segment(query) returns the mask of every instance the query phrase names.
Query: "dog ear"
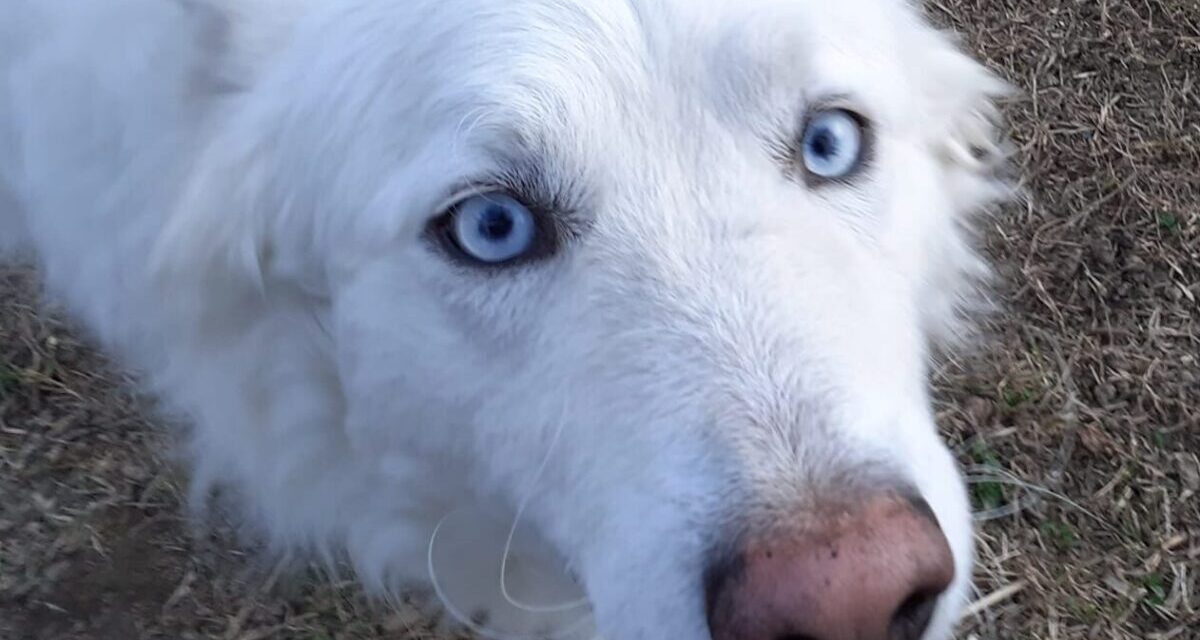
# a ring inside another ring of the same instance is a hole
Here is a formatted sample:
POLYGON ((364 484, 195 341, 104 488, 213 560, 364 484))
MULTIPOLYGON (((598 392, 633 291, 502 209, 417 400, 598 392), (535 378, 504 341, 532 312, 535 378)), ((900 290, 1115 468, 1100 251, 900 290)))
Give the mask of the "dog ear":
POLYGON ((296 214, 277 185, 272 146, 259 135, 239 135, 236 128, 219 137, 202 152, 189 173, 150 256, 151 272, 163 301, 179 314, 179 322, 193 325, 192 333, 214 336, 227 334, 243 323, 264 314, 265 307, 293 297, 299 292, 307 296, 323 296, 323 282, 310 250, 302 250, 313 245, 303 216, 296 214))
POLYGON ((219 277, 261 290, 270 249, 265 213, 269 208, 266 197, 268 163, 262 151, 247 144, 225 145, 218 141, 203 151, 187 179, 163 229, 153 255, 152 265, 168 277, 219 277))
POLYGON ((288 106, 276 100, 264 100, 260 90, 297 24, 318 2, 314 0, 183 0, 201 26, 202 72, 193 98, 207 104, 212 126, 203 128, 214 136, 202 142, 193 161, 186 163, 181 185, 150 255, 150 270, 164 302, 178 310, 180 322, 203 323, 211 336, 234 328, 235 324, 263 316, 263 305, 325 296, 324 273, 313 249, 312 211, 296 204, 312 200, 293 193, 300 186, 281 178, 293 174, 280 166, 284 156, 278 143, 280 122, 287 119, 277 111, 288 106))
POLYGON ((1015 91, 1012 86, 978 62, 960 51, 953 41, 945 41, 942 46, 931 50, 923 68, 931 71, 925 93, 926 105, 932 122, 941 124, 933 132, 941 157, 948 170, 966 172, 1001 186, 1008 181, 1004 172, 1011 149, 1002 133, 1004 125, 998 103, 1013 96, 1015 91))
POLYGON ((926 34, 933 39, 932 46, 915 47, 914 68, 921 69, 920 94, 927 131, 926 138, 940 168, 939 189, 945 198, 945 215, 937 216, 927 233, 922 305, 924 321, 934 349, 942 352, 969 344, 977 326, 976 319, 995 308, 987 293, 992 271, 977 252, 977 227, 983 214, 1015 196, 1014 181, 1009 171, 1011 148, 1005 135, 1000 103, 1014 93, 1011 86, 961 50, 952 36, 930 30, 926 34))

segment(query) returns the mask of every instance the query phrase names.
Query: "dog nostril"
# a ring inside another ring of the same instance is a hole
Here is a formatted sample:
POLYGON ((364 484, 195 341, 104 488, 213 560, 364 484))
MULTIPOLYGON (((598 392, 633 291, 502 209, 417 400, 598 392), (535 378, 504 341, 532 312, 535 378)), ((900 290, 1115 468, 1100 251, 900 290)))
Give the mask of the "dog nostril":
POLYGON ((920 591, 915 593, 903 602, 894 615, 889 627, 888 640, 919 640, 928 628, 937 605, 939 592, 920 591))
POLYGON ((932 523, 938 525, 938 519, 933 509, 925 499, 918 497, 907 497, 909 504, 913 507, 916 512, 927 519, 932 523))

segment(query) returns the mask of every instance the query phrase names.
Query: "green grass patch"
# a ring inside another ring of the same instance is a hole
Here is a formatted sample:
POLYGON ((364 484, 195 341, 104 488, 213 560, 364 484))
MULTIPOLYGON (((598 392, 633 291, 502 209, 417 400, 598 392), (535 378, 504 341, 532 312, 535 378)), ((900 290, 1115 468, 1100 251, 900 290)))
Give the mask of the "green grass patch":
POLYGON ((1052 545, 1061 550, 1066 550, 1074 548, 1079 543, 1079 538, 1074 528, 1066 522, 1055 520, 1047 520, 1041 524, 1040 529, 1043 535, 1049 540, 1052 545))
MULTIPOLYGON (((970 489, 976 510, 989 510, 998 508, 1007 503, 1005 486, 999 482, 985 481, 973 482, 970 489)), ((997 469, 1003 468, 998 455, 985 441, 976 441, 971 448, 971 456, 976 464, 986 468, 997 469)))
POLYGON ((18 371, 6 362, 0 362, 0 393, 6 393, 14 390, 22 383, 22 378, 18 371))
POLYGON ((1016 408, 1033 400, 1035 396, 1034 390, 1026 388, 1020 389, 1004 389, 1001 394, 1001 399, 1006 406, 1010 408, 1016 408))
POLYGON ((1160 230, 1169 233, 1174 233, 1179 229, 1180 223, 1179 218, 1170 212, 1160 212, 1157 216, 1157 223, 1160 230))
POLYGON ((1146 594, 1143 598, 1145 603, 1154 606, 1162 606, 1166 601, 1168 590, 1168 586, 1163 575, 1159 573, 1152 573, 1143 578, 1143 585, 1146 590, 1146 594))
POLYGON ((977 510, 989 510, 996 509, 1002 506, 1006 503, 1005 491, 1002 484, 995 482, 985 482, 973 483, 971 493, 977 510))
POLYGON ((999 469, 1002 467, 998 454, 985 441, 979 440, 974 442, 971 448, 971 455, 975 463, 982 466, 999 469))

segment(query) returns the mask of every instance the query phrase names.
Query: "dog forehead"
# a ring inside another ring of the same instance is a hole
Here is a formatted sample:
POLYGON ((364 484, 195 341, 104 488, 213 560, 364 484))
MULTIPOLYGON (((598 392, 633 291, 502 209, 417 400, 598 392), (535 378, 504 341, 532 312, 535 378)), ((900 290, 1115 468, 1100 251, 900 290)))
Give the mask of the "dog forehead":
MULTIPOLYGON (((570 182, 599 194, 704 195, 703 190, 735 185, 740 177, 779 175, 768 147, 795 135, 810 100, 854 94, 865 115, 882 130, 891 122, 924 122, 908 116, 915 93, 897 56, 910 48, 901 45, 914 17, 900 0, 526 0, 414 0, 410 3, 353 0, 323 5, 279 66, 277 95, 290 96, 282 111, 297 117, 270 119, 282 126, 330 132, 317 138, 306 133, 292 138, 339 145, 321 156, 352 155, 340 171, 345 189, 317 194, 344 209, 364 196, 363 183, 386 183, 378 202, 402 192, 419 204, 403 211, 436 209, 454 184, 502 175, 511 159, 539 162, 554 183, 570 182), (412 186, 376 161, 381 154, 425 166, 423 184, 412 186)), ((390 228, 416 217, 381 205, 379 215, 362 215, 368 228, 377 218, 390 228)))
POLYGON ((598 125, 597 135, 607 139, 613 117, 645 121, 647 113, 660 112, 676 120, 714 108, 727 114, 741 113, 744 120, 784 109, 796 109, 809 93, 861 93, 864 99, 894 104, 903 90, 899 64, 895 60, 904 26, 912 21, 905 4, 889 0, 847 0, 835 3, 816 0, 518 0, 498 10, 476 0, 450 3, 470 10, 447 12, 457 24, 429 34, 443 61, 458 66, 457 85, 447 89, 464 104, 490 104, 533 129, 561 126, 579 134, 581 125, 598 125))

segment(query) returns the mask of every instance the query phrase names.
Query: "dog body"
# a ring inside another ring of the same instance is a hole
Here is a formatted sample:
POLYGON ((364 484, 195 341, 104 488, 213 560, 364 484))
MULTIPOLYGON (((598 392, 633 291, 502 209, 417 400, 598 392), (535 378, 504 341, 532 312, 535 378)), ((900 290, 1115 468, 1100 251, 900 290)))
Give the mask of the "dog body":
MULTIPOLYGON (((968 245, 970 217, 1004 193, 995 173, 990 99, 1003 87, 898 0, 409 0, 103 0, 5 0, 0 6, 0 250, 36 259, 50 291, 112 352, 137 369, 170 407, 188 416, 196 503, 222 488, 235 496, 245 516, 277 550, 348 556, 364 582, 378 591, 429 583, 433 532, 449 513, 480 504, 503 525, 518 514, 543 550, 580 582, 600 633, 611 640, 758 637, 743 622, 713 623, 712 574, 762 532, 797 531, 881 487, 900 487, 929 504, 953 554, 953 583, 940 595, 925 634, 892 637, 946 638, 966 594, 971 570, 971 522, 962 482, 933 424, 927 382, 930 353, 963 333, 984 268, 968 245), (461 198, 489 189, 514 195, 536 214, 542 250, 509 266, 477 265, 446 245, 439 223, 461 198), (834 180, 819 180, 798 161, 797 141, 815 113, 854 112, 865 143, 861 167, 834 180)), ((495 580, 467 566, 455 607, 488 609, 503 638, 545 629, 566 635, 578 609, 521 610, 489 599, 495 580)))

